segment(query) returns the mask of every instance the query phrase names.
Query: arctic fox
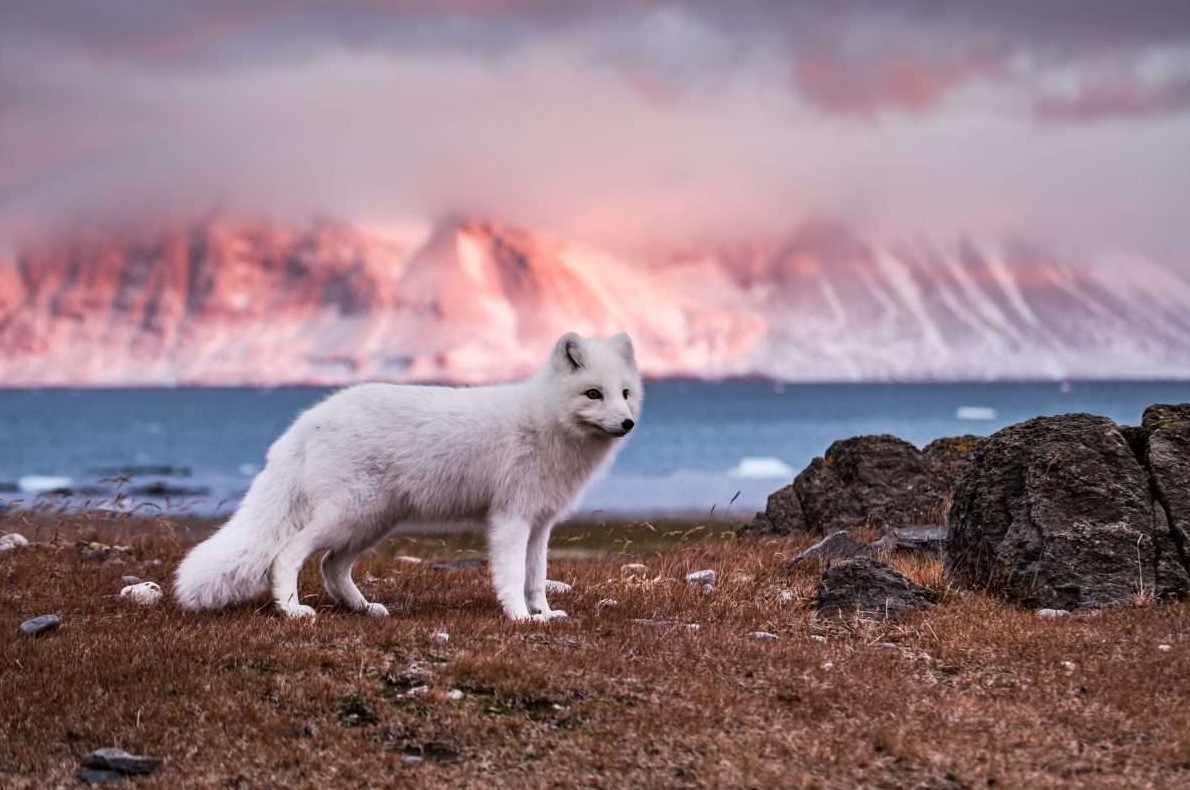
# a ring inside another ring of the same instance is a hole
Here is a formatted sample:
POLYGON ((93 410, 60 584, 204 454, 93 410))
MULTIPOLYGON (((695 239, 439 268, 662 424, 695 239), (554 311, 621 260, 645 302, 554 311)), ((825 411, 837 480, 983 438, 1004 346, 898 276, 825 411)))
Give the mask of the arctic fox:
POLYGON ((514 620, 565 617, 567 613, 550 608, 545 595, 547 549, 551 528, 601 467, 610 461, 637 420, 644 396, 630 338, 625 333, 603 340, 566 333, 556 342, 547 364, 532 377, 516 384, 459 388, 370 383, 343 389, 301 415, 269 449, 266 463, 230 520, 188 555, 177 570, 173 591, 182 607, 189 610, 217 608, 253 598, 270 588, 277 609, 292 617, 312 617, 316 610, 299 602, 297 580, 302 564, 313 553, 325 550, 320 569, 328 595, 343 607, 377 616, 389 614, 382 604, 367 601, 350 577, 354 561, 403 522, 483 520, 487 523, 491 573, 497 597, 506 615, 514 620))

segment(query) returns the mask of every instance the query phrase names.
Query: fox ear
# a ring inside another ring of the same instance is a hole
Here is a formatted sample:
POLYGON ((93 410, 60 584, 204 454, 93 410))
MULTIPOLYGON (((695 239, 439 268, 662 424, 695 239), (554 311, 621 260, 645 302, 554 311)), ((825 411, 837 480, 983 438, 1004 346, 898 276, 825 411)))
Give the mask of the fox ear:
POLYGON ((580 336, 573 332, 567 332, 558 339, 552 357, 553 368, 558 372, 569 373, 575 372, 583 367, 583 353, 580 336))
POLYGON ((628 334, 621 332, 610 338, 609 341, 621 356, 629 363, 635 367, 636 363, 634 353, 634 349, 632 341, 628 334))

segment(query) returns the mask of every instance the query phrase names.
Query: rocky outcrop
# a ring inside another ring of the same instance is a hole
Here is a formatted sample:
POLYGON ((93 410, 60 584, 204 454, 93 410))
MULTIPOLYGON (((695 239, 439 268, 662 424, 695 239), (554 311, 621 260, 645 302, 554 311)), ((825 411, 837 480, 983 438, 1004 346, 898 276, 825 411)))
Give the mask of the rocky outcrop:
POLYGON ((783 536, 807 530, 807 524, 794 485, 790 484, 774 492, 768 497, 765 510, 756 514, 753 519, 740 527, 737 533, 744 536, 751 535, 778 535, 783 536))
POLYGON ((895 619, 915 610, 927 608, 933 604, 933 597, 928 590, 910 581, 889 566, 869 558, 857 558, 837 561, 829 566, 823 574, 817 592, 814 608, 821 615, 844 615, 857 614, 868 617, 895 619))
POLYGON ((922 452, 909 443, 890 435, 856 437, 835 442, 822 457, 816 458, 793 482, 770 496, 765 510, 739 529, 742 535, 774 534, 781 535, 806 531, 816 534, 863 526, 887 529, 908 524, 939 524, 944 521, 953 482, 964 469, 979 437, 966 436, 936 440, 922 452))
POLYGON ((1004 429, 976 446, 969 469, 958 480, 950 513, 946 569, 950 578, 961 584, 987 587, 1025 605, 1061 609, 1103 606, 1150 594, 1183 594, 1189 587, 1183 530, 1179 534, 1179 514, 1190 514, 1177 490, 1184 494, 1190 481, 1189 407, 1152 407, 1140 432, 1126 432, 1107 418, 1084 414, 1039 417, 1004 429))

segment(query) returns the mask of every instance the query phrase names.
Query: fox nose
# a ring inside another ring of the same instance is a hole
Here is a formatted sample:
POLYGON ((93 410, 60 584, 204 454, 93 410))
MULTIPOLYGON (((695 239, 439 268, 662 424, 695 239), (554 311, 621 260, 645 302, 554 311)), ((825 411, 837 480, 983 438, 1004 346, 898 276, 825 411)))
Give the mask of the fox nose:
POLYGON ((621 425, 625 433, 631 431, 635 424, 632 419, 625 419, 621 425))

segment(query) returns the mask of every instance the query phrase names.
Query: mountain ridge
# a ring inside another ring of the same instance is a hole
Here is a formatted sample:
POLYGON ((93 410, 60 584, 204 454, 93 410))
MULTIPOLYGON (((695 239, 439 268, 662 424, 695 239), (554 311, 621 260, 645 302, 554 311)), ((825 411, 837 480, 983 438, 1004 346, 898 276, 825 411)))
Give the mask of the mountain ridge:
POLYGON ((944 247, 920 241, 880 246, 829 223, 808 224, 782 242, 741 257, 715 252, 681 254, 653 260, 628 260, 574 242, 486 220, 456 218, 436 225, 422 238, 396 238, 338 222, 296 226, 253 220, 221 218, 134 237, 82 238, 22 249, 0 264, 0 385, 17 386, 345 383, 365 379, 471 383, 520 377, 537 367, 555 337, 567 329, 593 334, 632 333, 644 373, 654 377, 764 377, 792 381, 873 381, 1190 377, 1190 281, 1178 272, 1137 256, 1074 258, 1018 242, 963 241, 944 247))

